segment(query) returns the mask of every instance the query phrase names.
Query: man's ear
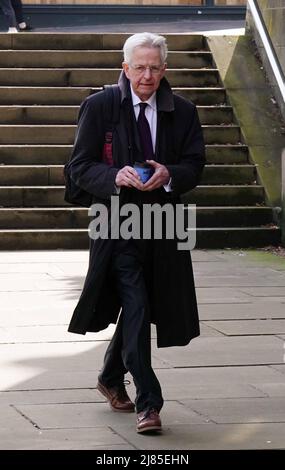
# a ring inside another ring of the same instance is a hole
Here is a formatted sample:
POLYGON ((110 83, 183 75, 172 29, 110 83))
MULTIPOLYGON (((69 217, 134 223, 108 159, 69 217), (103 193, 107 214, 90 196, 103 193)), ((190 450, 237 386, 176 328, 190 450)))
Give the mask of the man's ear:
POLYGON ((128 80, 129 78, 129 65, 125 62, 123 62, 122 65, 124 71, 126 76, 127 76, 128 80))
POLYGON ((162 71, 162 76, 164 76, 166 72, 167 64, 168 63, 164 63, 164 65, 162 71))

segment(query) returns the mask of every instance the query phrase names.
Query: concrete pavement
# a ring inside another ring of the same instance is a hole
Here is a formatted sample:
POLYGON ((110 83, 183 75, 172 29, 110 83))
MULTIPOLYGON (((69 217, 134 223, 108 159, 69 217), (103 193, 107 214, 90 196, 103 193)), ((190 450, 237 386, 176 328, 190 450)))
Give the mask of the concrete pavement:
MULTIPOLYGON (((0 449, 114 449, 180 449, 285 449, 285 375, 284 352, 285 326, 285 258, 261 251, 195 250, 193 254, 195 277, 200 313, 202 335, 184 348, 157 349, 153 328, 153 364, 164 391, 165 405, 161 414, 164 430, 161 436, 142 436, 135 433, 135 415, 113 413, 95 388, 97 376, 113 327, 100 333, 83 336, 67 333, 67 326, 73 309, 79 296, 88 262, 88 253, 84 251, 24 252, 0 252, 1 325, 0 332, 1 371, 0 380, 0 449)), ((127 390, 134 399, 134 389, 132 384, 127 390)))
MULTIPOLYGON (((33 21, 33 31, 25 34, 42 33, 60 33, 64 32, 69 33, 71 32, 76 33, 128 33, 132 34, 138 32, 150 31, 154 33, 190 33, 210 35, 240 35, 244 34, 245 26, 245 20, 227 19, 197 19, 189 17, 184 19, 162 20, 154 17, 152 21, 145 17, 141 17, 139 22, 126 18, 118 23, 118 20, 108 18, 104 21, 101 17, 94 24, 88 25, 84 25, 75 23, 65 24, 57 24, 53 21, 44 25, 36 23, 36 20, 33 21)), ((7 27, 0 25, 0 31, 5 32, 7 27)))

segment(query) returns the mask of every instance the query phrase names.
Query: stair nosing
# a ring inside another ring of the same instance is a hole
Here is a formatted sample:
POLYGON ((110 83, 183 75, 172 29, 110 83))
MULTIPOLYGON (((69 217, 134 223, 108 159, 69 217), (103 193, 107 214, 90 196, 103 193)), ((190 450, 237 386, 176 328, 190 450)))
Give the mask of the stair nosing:
MULTIPOLYGON (((233 227, 232 226, 226 227, 197 227, 197 231, 240 231, 238 232, 245 231, 251 231, 255 230, 260 231, 271 231, 280 230, 280 227, 277 225, 271 227, 261 226, 255 226, 233 227)), ((0 233, 23 232, 30 232, 34 233, 38 232, 40 233, 45 232, 49 233, 50 232, 84 232, 88 233, 88 228, 66 228, 58 229, 60 228, 50 229, 52 228, 47 229, 41 228, 43 229, 22 229, 0 229, 0 233)))
MULTIPOLYGON (((52 211, 50 212, 59 211, 74 211, 72 210, 81 211, 88 211, 89 208, 73 206, 65 206, 59 207, 61 206, 51 207, 30 207, 13 206, 9 207, 0 207, 0 211, 20 211, 18 210, 27 211, 52 211)), ((235 210, 243 210, 241 211, 249 210, 247 211, 254 210, 264 210, 271 211, 275 208, 271 206, 257 206, 253 205, 245 206, 238 206, 197 206, 197 211, 204 210, 228 210, 226 211, 235 210)), ((185 205, 185 210, 187 210, 187 204, 183 204, 185 205)))

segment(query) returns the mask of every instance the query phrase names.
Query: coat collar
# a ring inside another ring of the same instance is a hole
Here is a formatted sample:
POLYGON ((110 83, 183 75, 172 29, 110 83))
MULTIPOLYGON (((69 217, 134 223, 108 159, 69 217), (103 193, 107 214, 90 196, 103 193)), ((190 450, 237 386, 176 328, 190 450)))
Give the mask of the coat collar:
MULTIPOLYGON (((169 83, 165 77, 163 77, 160 83, 160 85, 157 91, 157 108, 158 112, 160 111, 169 112, 174 111, 174 103, 173 94, 169 83)), ((124 72, 122 71, 119 78, 118 83, 119 87, 121 91, 121 103, 126 99, 131 99, 130 85, 129 81, 124 72)))

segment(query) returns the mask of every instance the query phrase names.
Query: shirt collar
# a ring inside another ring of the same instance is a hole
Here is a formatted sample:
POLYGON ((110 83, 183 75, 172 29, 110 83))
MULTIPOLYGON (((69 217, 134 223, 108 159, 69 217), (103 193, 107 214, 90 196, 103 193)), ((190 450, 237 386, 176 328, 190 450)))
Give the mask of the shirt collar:
MULTIPOLYGON (((147 101, 144 101, 154 110, 158 109, 157 108, 156 99, 156 90, 147 101)), ((138 105, 141 103, 141 99, 134 93, 131 83, 130 86, 132 98, 133 105, 134 107, 138 105)))

